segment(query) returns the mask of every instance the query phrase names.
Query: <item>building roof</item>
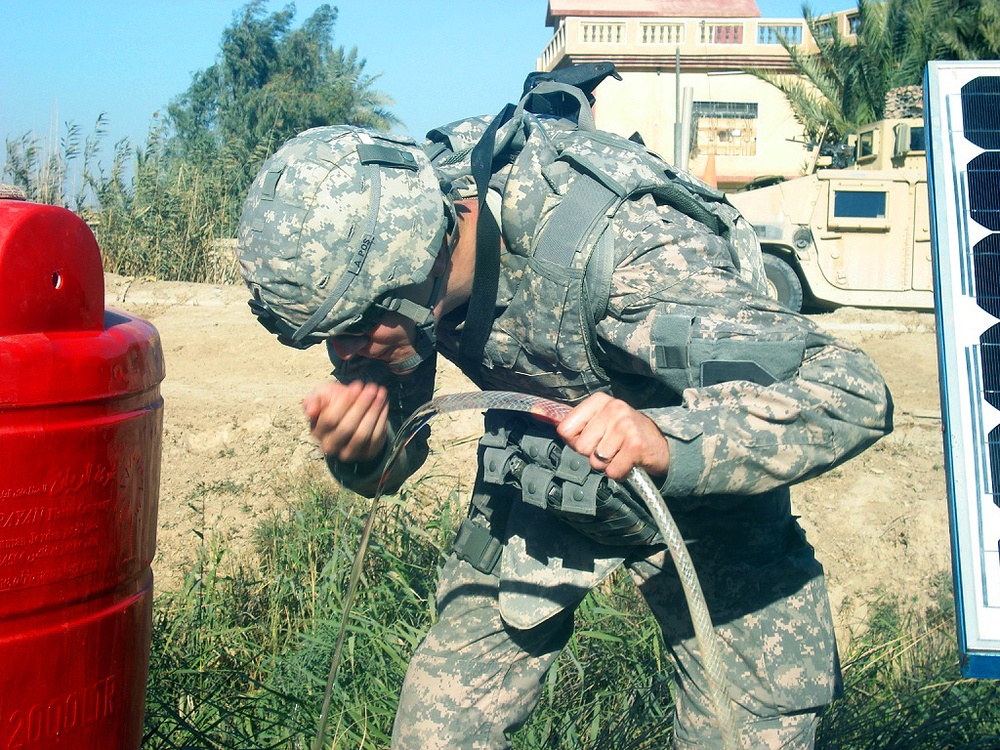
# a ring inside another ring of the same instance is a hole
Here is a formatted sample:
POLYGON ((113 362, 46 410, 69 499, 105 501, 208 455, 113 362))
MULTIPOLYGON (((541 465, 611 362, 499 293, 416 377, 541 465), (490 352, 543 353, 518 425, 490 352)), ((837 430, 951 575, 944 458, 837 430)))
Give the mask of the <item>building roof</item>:
POLYGON ((580 17, 649 17, 672 18, 760 18, 761 14, 755 0, 548 0, 546 25, 552 27, 556 26, 556 19, 569 16, 580 17))

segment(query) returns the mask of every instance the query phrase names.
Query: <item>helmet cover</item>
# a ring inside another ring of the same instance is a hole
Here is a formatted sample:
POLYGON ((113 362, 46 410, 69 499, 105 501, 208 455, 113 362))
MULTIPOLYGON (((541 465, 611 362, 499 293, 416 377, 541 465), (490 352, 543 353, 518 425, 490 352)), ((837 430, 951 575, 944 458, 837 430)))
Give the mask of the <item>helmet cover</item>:
POLYGON ((393 299, 399 289, 426 281, 441 248, 447 224, 443 197, 435 173, 423 151, 412 140, 351 126, 331 126, 309 129, 286 142, 264 164, 249 190, 238 229, 238 248, 241 273, 254 296, 251 306, 263 323, 286 343, 298 346, 344 332, 361 323, 376 304, 393 299))

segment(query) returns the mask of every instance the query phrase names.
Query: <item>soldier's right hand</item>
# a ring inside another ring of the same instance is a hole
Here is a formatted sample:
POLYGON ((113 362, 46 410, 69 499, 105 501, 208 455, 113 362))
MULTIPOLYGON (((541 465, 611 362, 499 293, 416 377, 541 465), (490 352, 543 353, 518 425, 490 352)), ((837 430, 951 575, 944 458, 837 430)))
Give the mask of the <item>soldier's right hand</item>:
POLYGON ((303 400, 303 409, 310 423, 310 430, 324 454, 343 462, 352 463, 370 460, 379 455, 386 442, 389 407, 386 389, 378 384, 355 381, 346 384, 333 381, 329 381, 320 386, 303 400))

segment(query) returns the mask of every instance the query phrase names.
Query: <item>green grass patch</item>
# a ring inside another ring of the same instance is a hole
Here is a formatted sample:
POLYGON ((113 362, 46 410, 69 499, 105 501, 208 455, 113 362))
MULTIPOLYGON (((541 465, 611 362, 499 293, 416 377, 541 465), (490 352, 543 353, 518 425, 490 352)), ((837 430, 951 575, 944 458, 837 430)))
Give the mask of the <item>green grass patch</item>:
MULTIPOLYGON (((252 749, 312 747, 350 570, 369 502, 320 479, 303 483, 298 502, 257 525, 252 550, 225 549, 210 539, 200 543, 183 586, 156 599, 144 748, 252 749)), ((867 603, 866 619, 843 649, 847 692, 825 715, 816 746, 824 750, 1000 748, 1000 683, 962 679, 957 669, 952 606, 947 581, 942 579, 934 605, 923 611, 889 596, 867 603)), ((521 750, 585 749, 633 750, 669 747, 671 742, 670 664, 657 627, 627 575, 619 574, 590 594, 578 610, 576 634, 548 676, 541 704, 513 742, 521 750)), ((405 496, 385 499, 349 625, 338 689, 334 693, 326 747, 378 749, 388 747, 393 714, 408 659, 433 620, 436 570, 448 547, 460 508, 447 502, 429 514, 427 503, 405 496)))

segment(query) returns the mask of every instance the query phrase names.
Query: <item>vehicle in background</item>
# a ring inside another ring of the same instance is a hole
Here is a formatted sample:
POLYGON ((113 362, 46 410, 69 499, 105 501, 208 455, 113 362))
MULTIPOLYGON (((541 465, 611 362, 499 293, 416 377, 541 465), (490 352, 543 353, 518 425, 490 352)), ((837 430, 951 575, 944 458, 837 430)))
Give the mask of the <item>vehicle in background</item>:
POLYGON ((731 201, 754 226, 762 245, 769 287, 774 297, 796 312, 804 307, 826 309, 842 306, 918 309, 933 309, 930 226, 923 119, 882 120, 860 129, 851 139, 852 146, 841 168, 820 168, 803 177, 775 182, 774 178, 762 178, 743 191, 728 194, 731 201))

